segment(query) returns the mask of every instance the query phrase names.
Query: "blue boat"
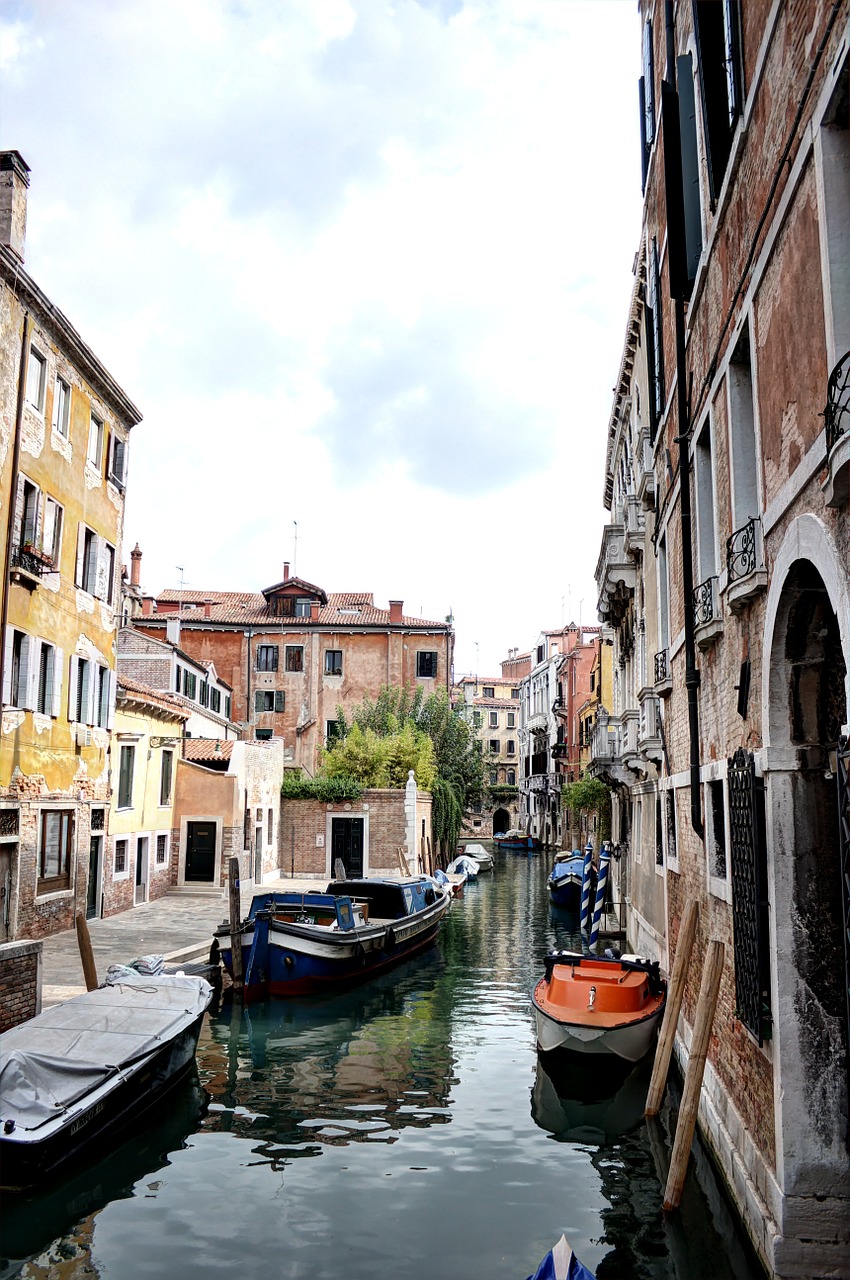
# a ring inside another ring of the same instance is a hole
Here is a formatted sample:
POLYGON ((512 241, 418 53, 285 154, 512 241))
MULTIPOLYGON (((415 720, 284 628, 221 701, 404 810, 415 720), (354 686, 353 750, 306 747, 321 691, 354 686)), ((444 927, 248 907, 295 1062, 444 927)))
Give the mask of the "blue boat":
MULTIPOLYGON (((361 982, 424 949, 434 941, 452 895, 427 875, 399 879, 357 879, 332 881, 323 892, 269 892, 255 894, 248 916, 240 926, 243 983, 247 997, 307 995, 361 982)), ((215 939, 224 968, 233 977, 232 948, 229 923, 225 923, 216 930, 215 939)))
POLYGON ((583 871, 583 856, 580 851, 558 855, 547 881, 547 888, 552 905, 575 910, 580 909, 583 871))
POLYGON ((528 1280, 595 1280, 593 1274, 581 1263, 572 1250, 564 1235, 545 1256, 534 1273, 528 1280))

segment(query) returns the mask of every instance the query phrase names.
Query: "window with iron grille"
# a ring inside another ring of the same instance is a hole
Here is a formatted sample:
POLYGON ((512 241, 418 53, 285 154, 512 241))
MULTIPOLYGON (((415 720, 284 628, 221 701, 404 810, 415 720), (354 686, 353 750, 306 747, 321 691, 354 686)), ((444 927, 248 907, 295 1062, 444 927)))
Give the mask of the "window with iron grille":
POLYGON ((164 865, 167 860, 168 838, 165 834, 158 834, 156 838, 156 861, 157 865, 164 865))
POLYGON ((664 863, 663 834, 662 805, 661 794, 656 792, 655 821, 655 862, 657 867, 663 867, 664 863))
POLYGON ((91 831, 96 832, 102 832, 105 828, 105 810, 102 808, 93 808, 91 812, 91 831))
POLYGON ((739 749, 728 763, 731 881, 734 952, 736 1015, 760 1043, 771 1038, 772 1022, 770 988, 769 907, 768 894, 764 782, 756 775, 754 755, 739 749))
POLYGON ((267 813, 267 842, 270 847, 273 841, 274 811, 270 806, 267 813))
POLYGON ((114 870, 116 875, 125 874, 128 869, 127 857, 128 843, 128 839, 118 839, 115 841, 114 854, 114 870))

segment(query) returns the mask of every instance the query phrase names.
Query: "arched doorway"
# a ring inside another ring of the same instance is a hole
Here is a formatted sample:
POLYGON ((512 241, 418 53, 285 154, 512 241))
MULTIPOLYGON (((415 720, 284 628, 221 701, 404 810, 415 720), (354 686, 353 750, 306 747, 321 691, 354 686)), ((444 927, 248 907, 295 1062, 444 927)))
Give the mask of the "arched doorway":
POLYGON ((847 720, 847 665, 849 616, 838 622, 847 597, 836 590, 840 569, 829 588, 814 561, 799 556, 800 540, 795 540, 798 557, 779 556, 766 637, 766 779, 768 790, 768 843, 772 889, 776 1007, 774 1061, 777 1132, 777 1173, 784 1195, 810 1197, 812 1221, 796 1223, 793 1233, 817 1238, 817 1199, 850 1197, 847 1161, 848 1119, 848 1050, 847 963, 844 940, 836 765, 840 733, 847 720))
POLYGON ((505 808, 498 808, 493 812, 492 827, 494 837, 511 829, 510 824, 511 819, 510 814, 505 808))

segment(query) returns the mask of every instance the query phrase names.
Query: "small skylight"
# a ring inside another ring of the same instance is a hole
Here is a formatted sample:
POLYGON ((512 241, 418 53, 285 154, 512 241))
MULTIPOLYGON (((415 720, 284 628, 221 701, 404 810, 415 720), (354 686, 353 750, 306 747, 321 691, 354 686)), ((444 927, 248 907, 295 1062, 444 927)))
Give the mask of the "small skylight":
POLYGON ((346 606, 338 608, 338 613, 342 615, 359 615, 362 611, 360 606, 346 606))

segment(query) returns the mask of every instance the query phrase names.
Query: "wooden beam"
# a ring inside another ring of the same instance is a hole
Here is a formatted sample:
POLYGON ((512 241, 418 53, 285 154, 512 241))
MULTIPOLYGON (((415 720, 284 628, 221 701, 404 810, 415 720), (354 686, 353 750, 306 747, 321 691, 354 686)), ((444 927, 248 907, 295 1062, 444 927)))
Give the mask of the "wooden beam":
POLYGON ((699 907, 696 899, 689 899, 686 904, 679 932, 672 973, 669 983, 665 1011, 660 1032, 646 1104, 645 1116, 653 1116, 658 1113, 663 1099, 675 1037, 699 915, 699 907))
POLYGON ((84 914, 78 913, 76 917, 76 930, 79 949, 87 991, 95 990, 99 985, 94 955, 87 923, 84 914))

